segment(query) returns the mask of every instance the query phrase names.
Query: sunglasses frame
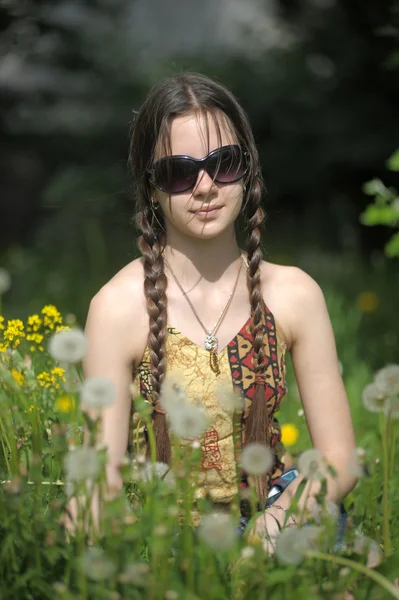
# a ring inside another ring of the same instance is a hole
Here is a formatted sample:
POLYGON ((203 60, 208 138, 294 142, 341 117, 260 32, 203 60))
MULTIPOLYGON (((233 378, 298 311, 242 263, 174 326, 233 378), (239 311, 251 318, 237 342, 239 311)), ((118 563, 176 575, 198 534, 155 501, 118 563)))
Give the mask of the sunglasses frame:
MULTIPOLYGON (((176 194, 184 193, 194 188, 198 180, 198 175, 201 170, 205 170, 210 177, 210 174, 205 167, 210 158, 214 157, 214 154, 230 148, 239 149, 245 159, 248 157, 249 153, 241 148, 241 146, 237 144, 230 144, 215 149, 202 159, 196 159, 187 155, 173 155, 162 158, 155 162, 152 168, 147 170, 150 175, 150 182, 156 187, 165 193, 176 194), (185 189, 178 192, 169 192, 156 183, 155 178, 155 165, 163 161, 173 159, 175 158, 188 160, 198 166, 197 176, 193 184, 185 189)), ((244 177, 249 167, 246 164, 244 172, 240 177, 228 182, 220 182, 215 176, 214 181, 222 185, 226 185, 237 182, 244 177)))

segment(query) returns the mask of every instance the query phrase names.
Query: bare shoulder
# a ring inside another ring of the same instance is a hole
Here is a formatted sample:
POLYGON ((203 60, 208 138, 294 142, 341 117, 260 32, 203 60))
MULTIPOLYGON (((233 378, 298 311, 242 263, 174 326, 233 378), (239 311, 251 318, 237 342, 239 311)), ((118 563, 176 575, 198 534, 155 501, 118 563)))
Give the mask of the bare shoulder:
POLYGON ((323 291, 317 282, 308 274, 300 268, 293 266, 278 265, 267 261, 262 261, 262 286, 265 302, 273 313, 282 328, 285 335, 288 347, 291 348, 298 334, 298 329, 317 313, 325 313, 326 309, 323 291))
POLYGON ((144 274, 142 262, 140 258, 129 263, 117 273, 99 290, 91 300, 86 328, 101 327, 103 331, 112 332, 131 355, 134 363, 140 361, 146 345, 148 334, 148 321, 145 296, 143 288, 144 274))

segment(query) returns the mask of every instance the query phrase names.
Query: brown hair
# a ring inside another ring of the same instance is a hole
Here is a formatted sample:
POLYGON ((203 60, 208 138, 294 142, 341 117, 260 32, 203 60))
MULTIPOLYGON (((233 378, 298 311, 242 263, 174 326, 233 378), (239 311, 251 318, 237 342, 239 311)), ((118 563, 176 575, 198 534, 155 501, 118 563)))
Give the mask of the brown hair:
MULTIPOLYGON (((262 319, 264 308, 260 279, 261 247, 261 229, 265 216, 261 201, 263 186, 259 163, 259 157, 247 116, 232 93, 218 82, 198 73, 183 73, 168 79, 151 90, 134 120, 130 146, 129 163, 135 184, 136 222, 141 234, 138 240, 138 246, 144 260, 144 287, 149 317, 149 338, 148 343, 150 352, 152 399, 154 409, 153 422, 157 446, 157 460, 170 463, 171 450, 165 415, 159 406, 159 396, 166 369, 165 345, 167 318, 167 281, 162 253, 162 243, 165 233, 162 212, 154 209, 151 200, 153 191, 148 172, 153 163, 158 144, 170 155, 170 127, 173 117, 195 112, 213 118, 220 136, 219 116, 225 116, 240 145, 248 154, 248 169, 245 180, 245 195, 241 215, 248 231, 247 249, 249 266, 247 276, 251 310, 251 323, 254 340, 254 361, 256 390, 245 425, 244 443, 258 442, 269 445, 269 420, 265 392, 265 357, 263 340, 264 330, 262 319)), ((257 479, 258 495, 264 500, 267 493, 267 475, 257 479)))

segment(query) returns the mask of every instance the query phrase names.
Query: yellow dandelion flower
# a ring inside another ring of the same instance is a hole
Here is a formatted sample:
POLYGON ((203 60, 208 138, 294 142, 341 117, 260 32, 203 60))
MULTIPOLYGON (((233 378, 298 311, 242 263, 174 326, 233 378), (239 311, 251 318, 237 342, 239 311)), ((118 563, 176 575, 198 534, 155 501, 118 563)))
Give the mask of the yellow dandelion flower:
POLYGON ((55 405, 58 410, 63 413, 69 413, 73 411, 75 407, 75 399, 73 396, 69 395, 64 395, 60 397, 55 401, 55 405))
POLYGON ((295 444, 299 436, 299 430, 295 425, 290 423, 286 423, 281 426, 281 441, 283 445, 287 447, 291 446, 295 444))
POLYGON ((370 291, 365 291, 360 293, 357 297, 355 302, 358 309, 362 312, 367 313, 372 312, 376 310, 379 304, 379 298, 374 292, 370 291))
POLYGON ((1 314, 0 316, 0 330, 3 330, 4 328, 4 320, 5 320, 3 316, 1 314))
POLYGON ((11 368, 11 374, 14 379, 21 387, 23 386, 25 382, 25 378, 17 369, 13 368, 12 370, 11 368))

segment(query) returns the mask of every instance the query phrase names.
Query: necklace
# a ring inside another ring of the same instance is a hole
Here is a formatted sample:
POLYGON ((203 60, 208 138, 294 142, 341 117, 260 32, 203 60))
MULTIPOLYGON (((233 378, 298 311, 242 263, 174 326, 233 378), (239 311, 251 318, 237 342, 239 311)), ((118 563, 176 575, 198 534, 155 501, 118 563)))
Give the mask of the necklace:
POLYGON ((216 375, 221 374, 217 357, 218 340, 216 334, 229 308, 235 293, 238 283, 243 261, 246 265, 245 257, 241 253, 241 260, 234 286, 225 306, 221 312, 215 325, 209 331, 205 326, 201 320, 194 306, 176 276, 172 268, 164 255, 164 261, 178 287, 187 301, 196 318, 204 331, 206 335, 205 340, 205 349, 209 351, 210 355, 210 366, 212 370, 216 375))

